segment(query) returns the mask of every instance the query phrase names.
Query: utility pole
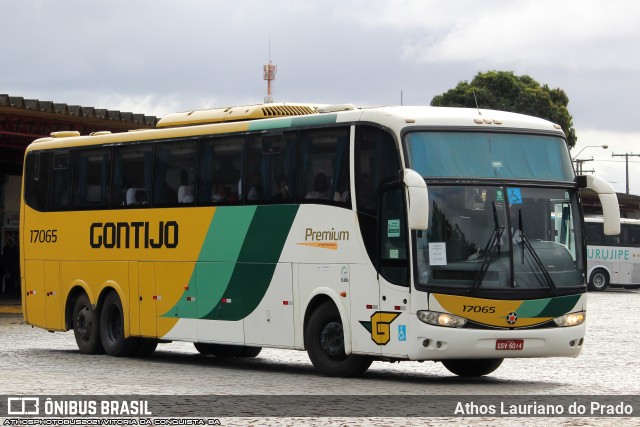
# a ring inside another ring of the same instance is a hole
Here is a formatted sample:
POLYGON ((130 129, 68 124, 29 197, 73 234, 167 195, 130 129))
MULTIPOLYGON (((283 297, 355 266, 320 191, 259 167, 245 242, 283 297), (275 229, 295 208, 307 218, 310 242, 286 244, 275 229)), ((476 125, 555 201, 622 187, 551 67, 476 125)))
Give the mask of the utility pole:
POLYGON ((584 172, 590 172, 588 171, 583 171, 583 163, 591 161, 594 161, 593 157, 592 159, 578 159, 573 161, 576 163, 576 170, 577 174, 581 175, 584 172))
POLYGON ((626 194, 629 194, 629 167, 628 165, 629 161, 629 157, 634 157, 632 156, 640 157, 640 154, 627 153, 623 154, 613 154, 612 152, 612 157, 625 157, 626 169, 626 194))

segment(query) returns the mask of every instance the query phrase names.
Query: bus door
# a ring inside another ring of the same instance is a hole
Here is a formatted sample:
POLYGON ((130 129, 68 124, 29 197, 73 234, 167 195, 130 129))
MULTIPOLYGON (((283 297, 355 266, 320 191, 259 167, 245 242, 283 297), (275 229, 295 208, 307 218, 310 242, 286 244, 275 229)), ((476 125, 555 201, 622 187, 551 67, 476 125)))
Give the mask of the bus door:
POLYGON ((395 356, 404 356, 408 355, 407 346, 407 328, 409 323, 410 301, 407 215, 406 214, 403 189, 399 185, 385 188, 380 192, 378 218, 378 261, 380 296, 379 313, 374 321, 374 331, 372 335, 381 347, 382 355, 395 356))

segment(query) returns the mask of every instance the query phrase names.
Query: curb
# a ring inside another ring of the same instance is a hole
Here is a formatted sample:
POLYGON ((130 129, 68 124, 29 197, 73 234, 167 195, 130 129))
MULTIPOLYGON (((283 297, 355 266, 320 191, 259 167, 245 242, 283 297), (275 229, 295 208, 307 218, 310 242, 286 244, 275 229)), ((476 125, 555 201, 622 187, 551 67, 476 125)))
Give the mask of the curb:
POLYGON ((0 305, 0 314, 22 314, 22 306, 18 305, 0 305))

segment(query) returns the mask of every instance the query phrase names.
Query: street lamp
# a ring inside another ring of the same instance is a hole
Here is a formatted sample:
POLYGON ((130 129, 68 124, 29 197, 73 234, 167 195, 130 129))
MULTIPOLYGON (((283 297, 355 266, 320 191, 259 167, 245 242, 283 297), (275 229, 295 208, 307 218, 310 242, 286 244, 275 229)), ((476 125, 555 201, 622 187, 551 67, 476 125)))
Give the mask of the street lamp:
POLYGON ((583 147, 573 158, 575 159, 587 148, 597 148, 599 147, 604 149, 608 149, 608 145, 604 144, 606 145, 591 145, 583 147))
POLYGON ((598 148, 607 149, 609 145, 603 144, 605 145, 591 145, 583 147, 574 157, 573 155, 573 162, 576 163, 576 170, 579 174, 582 173, 582 164, 587 161, 591 161, 594 159, 582 160, 577 159, 578 157, 585 149, 590 148, 598 148))

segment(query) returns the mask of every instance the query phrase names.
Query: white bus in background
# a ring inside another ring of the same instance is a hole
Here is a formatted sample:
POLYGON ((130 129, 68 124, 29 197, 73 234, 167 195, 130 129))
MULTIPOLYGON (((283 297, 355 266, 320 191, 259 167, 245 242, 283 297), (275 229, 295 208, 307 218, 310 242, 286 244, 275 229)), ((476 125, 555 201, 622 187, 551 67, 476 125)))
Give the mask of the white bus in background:
POLYGON ((602 291, 609 287, 640 288, 640 219, 621 219, 621 230, 620 235, 607 236, 603 234, 602 217, 585 217, 586 238, 587 242, 588 280, 589 289, 595 291, 602 291))

